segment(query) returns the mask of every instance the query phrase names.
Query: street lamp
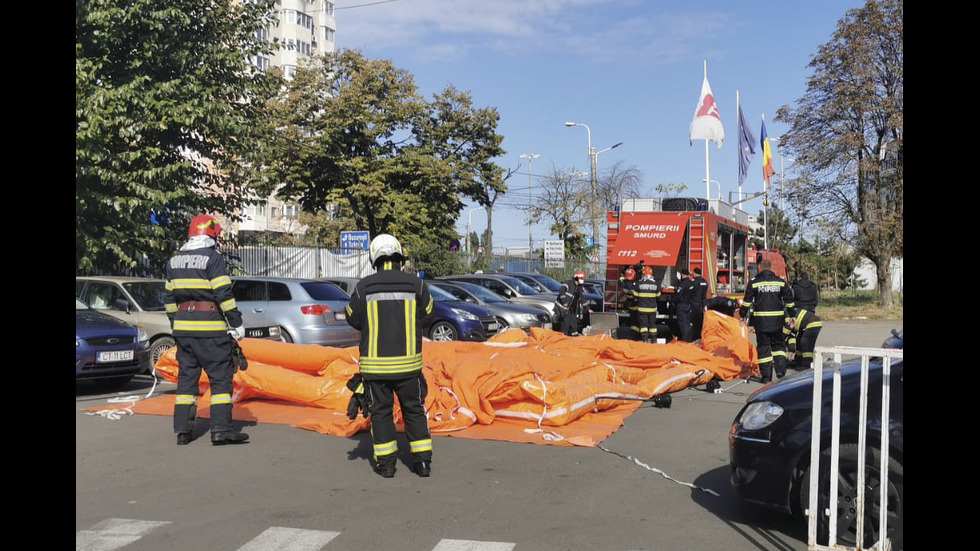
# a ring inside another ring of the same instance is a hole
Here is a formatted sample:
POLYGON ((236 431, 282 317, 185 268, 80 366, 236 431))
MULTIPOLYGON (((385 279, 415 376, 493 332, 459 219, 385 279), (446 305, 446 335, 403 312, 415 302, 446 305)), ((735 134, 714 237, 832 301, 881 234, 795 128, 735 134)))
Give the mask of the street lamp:
MULTIPOLYGON (((528 221, 529 243, 529 250, 528 252, 529 264, 532 257, 533 248, 532 233, 531 210, 532 201, 531 196, 532 170, 531 172, 532 161, 537 158, 539 158, 539 154, 521 154, 519 158, 528 160, 528 221)), ((528 271, 530 271, 530 263, 528 271)))
POLYGON ((472 217, 473 212, 481 210, 485 210, 485 207, 481 206, 472 209, 471 208, 469 212, 466 232, 465 243, 464 241, 466 255, 469 255, 470 251, 469 250, 470 232, 472 217))
MULTIPOLYGON (((719 181, 714 179, 710 179, 710 183, 715 183, 718 187, 717 186, 718 192, 718 197, 719 201, 721 200, 720 183, 719 181)), ((708 189, 710 189, 710 185, 707 185, 708 189)), ((706 179, 701 179, 702 181, 706 181, 706 179)), ((708 199, 710 199, 710 192, 709 195, 708 199)))
POLYGON ((597 158, 599 154, 609 151, 621 145, 624 142, 619 142, 612 146, 597 152, 591 145, 591 131, 587 124, 575 122, 565 122, 565 127, 582 126, 587 130, 588 147, 590 162, 590 183, 592 198, 590 205, 590 216, 592 223, 592 240, 594 245, 598 246, 596 239, 598 233, 597 226, 597 218, 595 210, 595 204, 598 193, 597 176, 597 158))

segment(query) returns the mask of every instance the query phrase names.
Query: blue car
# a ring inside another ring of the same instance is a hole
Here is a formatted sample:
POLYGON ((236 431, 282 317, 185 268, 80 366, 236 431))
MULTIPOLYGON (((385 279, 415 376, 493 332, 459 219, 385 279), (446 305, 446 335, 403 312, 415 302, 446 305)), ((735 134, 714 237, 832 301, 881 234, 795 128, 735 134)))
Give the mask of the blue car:
POLYGON ((102 388, 111 389, 121 387, 131 380, 135 375, 148 370, 150 358, 148 337, 144 330, 113 317, 93 309, 76 297, 76 380, 91 380, 102 388))
POLYGON ((451 294, 433 285, 428 285, 429 291, 434 300, 434 310, 433 317, 425 332, 427 337, 435 341, 450 341, 454 340, 469 341, 484 341, 499 331, 499 325, 497 319, 489 310, 482 306, 461 301, 451 294))

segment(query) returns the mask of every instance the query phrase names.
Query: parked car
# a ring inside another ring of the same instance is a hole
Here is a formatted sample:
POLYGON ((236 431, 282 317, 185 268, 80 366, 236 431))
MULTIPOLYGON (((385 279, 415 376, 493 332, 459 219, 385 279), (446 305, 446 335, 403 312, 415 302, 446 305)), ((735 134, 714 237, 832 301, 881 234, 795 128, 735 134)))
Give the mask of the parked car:
MULTIPOLYGON (((553 293, 557 295, 560 291, 562 282, 546 274, 531 272, 503 272, 502 275, 509 275, 520 279, 542 293, 553 293)), ((587 302, 590 309, 594 312, 602 312, 604 307, 601 282, 597 289, 593 284, 599 280, 585 280, 586 292, 583 293, 583 297, 587 302)))
POLYGON ((76 381, 89 380, 106 389, 114 389, 126 384, 136 375, 148 371, 150 357, 148 336, 144 330, 94 309, 76 297, 76 381))
MULTIPOLYGON (((96 276, 92 277, 76 277, 76 295, 95 309, 126 322, 142 327, 150 338, 150 367, 154 366, 165 351, 176 345, 172 332, 170 321, 165 311, 165 283, 162 279, 118 276, 96 276)), ((243 322, 248 338, 281 340, 282 336, 279 326, 264 319, 243 313, 243 322)))
POLYGON ((429 291, 434 300, 434 310, 432 319, 425 330, 425 334, 433 341, 450 341, 454 340, 471 341, 484 341, 499 331, 499 324, 495 316, 487 309, 479 305, 462 301, 446 291, 434 285, 428 285, 429 291))
POLYGON ((490 290, 478 285, 463 281, 433 280, 428 282, 431 287, 437 287, 450 293, 459 300, 466 302, 483 306, 495 316, 499 325, 498 332, 506 330, 512 327, 524 329, 531 327, 551 327, 552 323, 550 315, 541 308, 511 303, 490 290))
MULTIPOLYGON (((742 499, 801 517, 809 505, 809 485, 813 381, 814 370, 765 385, 751 395, 735 418, 729 434, 731 482, 735 491, 742 499)), ((838 486, 839 503, 837 542, 852 547, 856 546, 856 490, 858 459, 858 400, 860 396, 861 361, 849 361, 840 366, 841 381, 840 434, 841 441, 838 486)), ((891 363, 890 378, 888 505, 888 529, 893 548, 901 550, 903 542, 904 493, 903 488, 903 359, 891 363)), ((860 546, 865 548, 876 540, 879 523, 880 461, 882 364, 879 358, 870 362, 868 382, 867 423, 866 495, 865 540, 860 546)), ((829 459, 833 368, 822 372, 821 445, 823 456, 829 459)), ((829 507, 829 474, 821 472, 822 485, 819 510, 829 507)), ((883 348, 903 349, 903 331, 893 331, 893 336, 883 343, 883 348)), ((825 544, 827 529, 825 515, 820 515, 821 537, 825 544)), ((821 459, 821 469, 828 463, 821 459)))
POLYGON ((338 286, 342 290, 349 295, 351 295, 357 282, 362 278, 354 277, 328 277, 323 279, 338 286))
POLYGON ((326 280, 314 279, 250 276, 232 276, 232 289, 239 309, 281 326, 282 340, 289 343, 314 344, 335 347, 355 346, 360 340, 360 333, 348 324, 346 318, 346 308, 349 302, 349 295, 334 284, 326 280))
POLYGON ((513 303, 537 307, 545 309, 550 315, 554 315, 555 302, 557 293, 540 293, 525 283, 515 277, 499 274, 468 274, 466 275, 454 275, 437 277, 436 280, 463 281, 481 285, 513 303))

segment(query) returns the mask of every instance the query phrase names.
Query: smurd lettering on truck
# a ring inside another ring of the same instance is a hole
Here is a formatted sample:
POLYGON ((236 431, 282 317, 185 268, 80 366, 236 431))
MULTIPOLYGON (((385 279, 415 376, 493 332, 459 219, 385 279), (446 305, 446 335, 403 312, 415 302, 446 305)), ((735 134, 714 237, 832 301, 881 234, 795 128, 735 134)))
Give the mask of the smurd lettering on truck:
POLYGON ((637 224, 625 223, 622 228, 616 241, 614 254, 616 258, 629 259, 665 259, 671 265, 676 258, 684 235, 685 226, 680 224, 637 224))

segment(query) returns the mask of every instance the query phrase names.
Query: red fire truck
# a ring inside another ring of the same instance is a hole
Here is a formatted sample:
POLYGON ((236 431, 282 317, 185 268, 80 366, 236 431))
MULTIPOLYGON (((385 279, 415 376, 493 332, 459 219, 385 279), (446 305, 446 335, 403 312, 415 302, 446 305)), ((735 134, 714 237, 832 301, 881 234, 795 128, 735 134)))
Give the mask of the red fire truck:
POLYGON ((664 289, 664 300, 668 302, 674 286, 678 284, 680 270, 686 268, 693 273, 694 268, 700 268, 703 276, 709 283, 709 297, 721 295, 742 299, 747 284, 758 272, 758 265, 764 259, 772 260, 774 273, 786 279, 786 263, 777 249, 763 250, 752 248, 749 243, 750 230, 748 214, 723 201, 697 198, 628 199, 616 210, 607 212, 607 257, 605 299, 606 311, 623 311, 624 293, 619 279, 626 268, 641 264, 653 267, 654 276, 664 289))

